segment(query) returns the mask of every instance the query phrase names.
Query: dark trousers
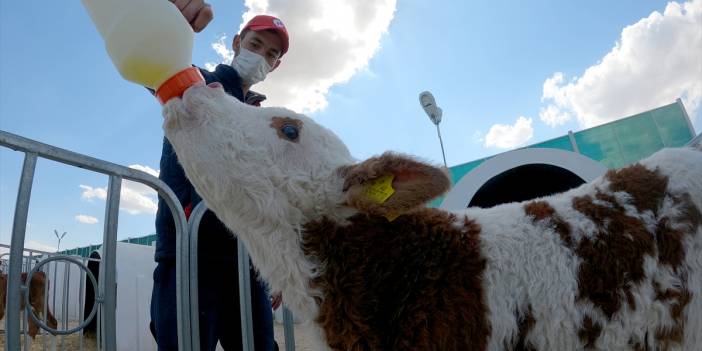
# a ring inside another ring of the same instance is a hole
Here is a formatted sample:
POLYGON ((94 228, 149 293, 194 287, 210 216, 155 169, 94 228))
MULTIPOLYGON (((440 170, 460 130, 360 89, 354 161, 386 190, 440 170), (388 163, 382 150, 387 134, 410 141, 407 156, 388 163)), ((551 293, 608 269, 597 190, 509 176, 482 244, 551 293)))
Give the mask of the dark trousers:
MULTIPOLYGON (((226 351, 242 349, 239 303, 238 274, 236 262, 214 264, 200 261, 198 266, 200 341, 201 351, 215 351, 218 340, 226 351)), ((160 351, 177 350, 176 293, 176 271, 175 262, 159 262, 154 272, 154 283, 151 304, 151 329, 160 351)), ((254 341, 255 351, 269 351, 274 349, 274 339, 270 299, 264 284, 256 279, 253 270, 251 287, 254 341)))

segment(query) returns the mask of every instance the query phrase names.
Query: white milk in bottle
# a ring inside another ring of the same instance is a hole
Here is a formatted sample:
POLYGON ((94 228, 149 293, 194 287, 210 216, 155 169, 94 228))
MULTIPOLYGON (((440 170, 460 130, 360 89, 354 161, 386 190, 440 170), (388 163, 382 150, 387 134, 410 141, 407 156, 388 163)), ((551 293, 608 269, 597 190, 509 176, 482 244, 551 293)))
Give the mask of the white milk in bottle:
POLYGON ((105 42, 107 51, 114 65, 125 79, 155 90, 161 104, 173 97, 182 95, 183 91, 193 84, 204 81, 198 69, 191 66, 194 31, 175 5, 167 0, 81 0, 105 42))

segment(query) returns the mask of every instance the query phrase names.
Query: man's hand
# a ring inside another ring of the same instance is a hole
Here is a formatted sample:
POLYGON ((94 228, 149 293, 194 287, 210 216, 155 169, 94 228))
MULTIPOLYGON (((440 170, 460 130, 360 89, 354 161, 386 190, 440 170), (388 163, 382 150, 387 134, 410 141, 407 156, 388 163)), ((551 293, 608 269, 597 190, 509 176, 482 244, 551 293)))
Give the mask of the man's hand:
POLYGON ((203 30, 213 18, 213 12, 211 6, 202 0, 169 0, 175 4, 189 23, 195 32, 199 32, 203 30))
POLYGON ((274 294, 271 297, 271 302, 272 308, 273 310, 277 310, 280 306, 282 302, 282 293, 279 292, 274 294))

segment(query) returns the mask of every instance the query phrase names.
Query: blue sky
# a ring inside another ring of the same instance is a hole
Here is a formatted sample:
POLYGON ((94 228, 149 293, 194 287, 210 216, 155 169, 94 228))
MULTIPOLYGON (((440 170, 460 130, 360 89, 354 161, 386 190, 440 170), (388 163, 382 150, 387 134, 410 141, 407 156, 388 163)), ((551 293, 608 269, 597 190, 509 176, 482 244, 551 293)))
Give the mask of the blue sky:
MULTIPOLYGON (((369 0, 348 5, 343 1, 260 1, 212 1, 216 19, 196 37, 192 63, 205 67, 226 60, 228 45, 244 19, 259 11, 279 15, 288 26, 292 45, 279 70, 270 74, 268 83, 256 88, 270 96, 270 103, 304 111, 337 133, 347 144, 355 157, 361 159, 389 150, 413 154, 437 164, 442 162, 436 131, 419 106, 418 93, 430 89, 444 112, 442 132, 449 166, 562 135, 669 103, 682 96, 697 132, 702 128, 702 62, 702 1, 673 3, 635 0, 571 2, 558 1, 496 2, 369 0)), ((107 56, 103 42, 79 1, 26 1, 0 1, 0 130, 123 165, 131 165, 154 172, 158 171, 162 137, 160 106, 144 89, 121 78, 107 56)), ((62 242, 62 249, 102 242, 104 202, 100 195, 107 182, 107 177, 41 159, 37 167, 27 233, 28 246, 48 249, 56 245, 53 229, 70 232, 62 242)), ((16 193, 23 155, 0 147, 0 243, 9 244, 16 193)), ((130 198, 120 213, 119 238, 153 233, 155 196, 145 189, 128 184, 130 198)))

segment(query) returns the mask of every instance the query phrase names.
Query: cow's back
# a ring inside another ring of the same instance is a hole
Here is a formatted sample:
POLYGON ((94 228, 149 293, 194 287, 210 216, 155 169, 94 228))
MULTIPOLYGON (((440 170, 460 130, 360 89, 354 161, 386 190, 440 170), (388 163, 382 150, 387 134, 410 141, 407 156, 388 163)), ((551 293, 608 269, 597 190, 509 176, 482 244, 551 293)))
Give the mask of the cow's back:
POLYGON ((670 349, 694 350, 702 341, 702 217, 700 213, 702 193, 702 153, 690 150, 665 150, 639 164, 606 173, 604 177, 563 194, 519 204, 510 204, 484 210, 472 209, 466 212, 483 227, 481 246, 488 263, 485 274, 486 293, 492 331, 489 349, 533 349, 537 350, 572 349, 670 349))

